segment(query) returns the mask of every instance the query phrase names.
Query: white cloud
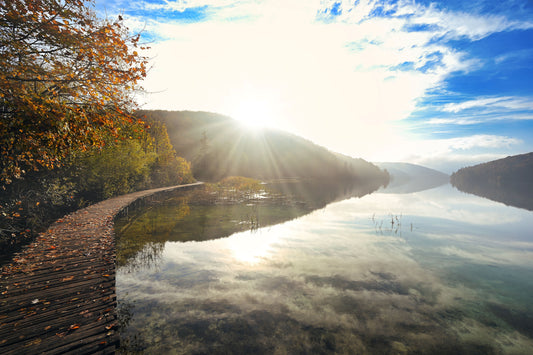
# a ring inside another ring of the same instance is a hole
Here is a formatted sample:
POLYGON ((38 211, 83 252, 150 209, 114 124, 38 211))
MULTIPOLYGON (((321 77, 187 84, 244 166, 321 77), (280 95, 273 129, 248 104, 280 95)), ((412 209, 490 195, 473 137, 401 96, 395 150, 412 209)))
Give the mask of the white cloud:
POLYGON ((533 110, 533 99, 531 98, 504 96, 506 97, 497 97, 477 98, 475 99, 457 103, 450 103, 442 106, 442 111, 456 113, 473 108, 481 108, 485 110, 490 109, 526 110, 533 110))
POLYGON ((392 142, 400 132, 387 126, 388 122, 404 119, 415 109, 417 102, 428 89, 437 86, 450 71, 463 70, 467 61, 461 60, 462 54, 440 45, 426 45, 432 34, 416 32, 410 33, 402 31, 405 20, 392 18, 369 20, 359 24, 347 23, 319 24, 312 21, 314 14, 310 9, 298 15, 278 16, 280 7, 271 8, 263 7, 264 17, 253 22, 212 22, 189 24, 160 24, 157 28, 159 35, 169 40, 154 45, 154 68, 143 85, 150 91, 159 93, 148 97, 148 108, 209 110, 231 115, 235 110, 239 96, 261 96, 262 107, 269 106, 273 116, 272 125, 300 134, 332 149, 357 156, 367 156, 384 141, 392 142), (412 62, 415 68, 422 68, 436 53, 442 58, 441 63, 424 73, 416 70, 398 70, 398 66, 406 62, 412 62), (350 49, 349 43, 362 43, 358 50, 350 49))
POLYGON ((431 125, 469 125, 485 123, 493 121, 497 121, 528 120, 533 120, 533 113, 517 114, 507 114, 504 113, 493 116, 489 115, 468 116, 462 117, 440 118, 432 118, 425 122, 426 124, 431 125))
MULTIPOLYGON (((509 147, 512 145, 520 143, 520 140, 513 138, 503 136, 489 135, 474 135, 474 136, 454 138, 440 140, 441 146, 442 147, 447 150, 468 150, 474 148, 496 148, 509 147)), ((436 142, 431 142, 432 146, 436 142)))
POLYGON ((152 9, 162 10, 169 11, 176 11, 183 12, 190 8, 195 8, 207 6, 212 7, 222 7, 235 4, 238 1, 226 0, 220 0, 216 1, 210 0, 177 0, 175 1, 166 1, 163 3, 157 3, 143 2, 144 8, 149 10, 152 9))
MULTIPOLYGON (((323 22, 317 21, 318 16, 333 5, 335 1, 227 0, 199 0, 195 1, 168 1, 160 5, 151 5, 170 12, 206 6, 208 17, 201 22, 184 24, 162 19, 128 19, 134 28, 145 27, 158 40, 152 46, 153 68, 143 85, 151 94, 146 96, 146 108, 205 110, 231 115, 242 111, 242 104, 249 110, 254 101, 263 116, 270 116, 272 125, 304 136, 333 150, 368 159, 390 152, 407 156, 406 149, 419 153, 418 137, 408 134, 395 123, 409 117, 430 90, 442 87, 449 75, 455 72, 466 72, 479 67, 482 63, 451 47, 439 38, 467 38, 474 40, 495 32, 519 28, 526 28, 532 24, 510 22, 502 16, 479 16, 440 10, 433 6, 425 7, 408 0, 389 5, 376 1, 342 1, 339 8, 341 15, 323 22), (377 18, 371 14, 378 8, 393 15, 377 18), (411 25, 428 25, 419 31, 408 31, 411 25)), ((444 112, 454 113, 488 103, 474 100, 445 106, 444 112)), ((505 97, 500 99, 484 98, 493 108, 497 104, 517 107, 528 102, 505 97)), ((456 118, 438 117, 428 123, 460 123, 456 118)))
POLYGON ((532 56, 533 56, 533 49, 523 49, 521 50, 511 51, 501 55, 500 55, 493 59, 496 64, 500 64, 507 61, 520 60, 526 60, 532 56))

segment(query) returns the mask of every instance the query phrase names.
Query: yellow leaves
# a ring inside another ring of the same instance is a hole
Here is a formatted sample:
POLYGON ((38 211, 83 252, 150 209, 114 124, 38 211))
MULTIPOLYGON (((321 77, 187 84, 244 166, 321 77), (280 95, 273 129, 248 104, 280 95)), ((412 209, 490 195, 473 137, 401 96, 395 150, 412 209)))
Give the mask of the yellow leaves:
POLYGON ((5 56, 0 57, 0 99, 10 104, 4 108, 12 115, 6 118, 10 123, 10 129, 13 134, 0 136, 0 155, 7 158, 0 171, 0 182, 11 181, 13 177, 21 176, 24 170, 37 170, 43 167, 55 167, 72 150, 83 149, 92 145, 101 146, 112 124, 99 125, 98 122, 123 122, 130 114, 132 102, 127 101, 128 92, 134 87, 135 81, 146 75, 146 59, 133 49, 140 37, 131 38, 117 25, 95 19, 83 1, 68 0, 68 8, 50 8, 45 1, 15 2, 8 16, 2 19, 0 26, 15 29, 22 40, 3 43, 5 56), (36 19, 42 22, 36 27, 36 19), (108 113, 112 106, 114 113, 108 113), (65 127, 63 121, 70 124, 65 127))

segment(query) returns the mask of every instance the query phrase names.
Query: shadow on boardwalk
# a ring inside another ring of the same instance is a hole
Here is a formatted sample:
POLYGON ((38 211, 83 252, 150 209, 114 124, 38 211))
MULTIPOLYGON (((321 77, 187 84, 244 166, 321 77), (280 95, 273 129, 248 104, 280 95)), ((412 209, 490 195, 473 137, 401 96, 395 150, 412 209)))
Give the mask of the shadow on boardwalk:
POLYGON ((57 221, 31 244, 15 255, 11 263, 0 269, 0 354, 50 354, 69 353, 78 354, 113 353, 120 343, 117 331, 115 285, 115 247, 113 221, 116 215, 135 201, 157 194, 180 188, 193 188, 203 183, 192 184, 142 191, 110 199, 77 211, 57 221))

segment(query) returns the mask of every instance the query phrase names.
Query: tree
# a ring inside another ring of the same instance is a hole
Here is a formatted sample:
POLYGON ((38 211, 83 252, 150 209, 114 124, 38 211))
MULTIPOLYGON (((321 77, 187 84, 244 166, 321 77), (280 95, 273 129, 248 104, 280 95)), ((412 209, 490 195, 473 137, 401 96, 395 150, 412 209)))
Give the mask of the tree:
POLYGON ((156 157, 155 163, 151 166, 151 183, 155 186, 167 186, 177 184, 194 182, 194 178, 192 174, 190 164, 184 159, 178 156, 170 141, 167 129, 164 123, 156 119, 148 119, 149 127, 146 131, 144 141, 146 146, 146 150, 150 149, 154 150, 156 157))
POLYGON ((121 17, 114 21, 98 19, 91 7, 91 0, 0 0, 0 184, 10 183, 14 178, 20 178, 27 171, 56 167, 73 151, 85 151, 95 146, 102 147, 109 136, 120 137, 123 126, 143 124, 132 116, 132 110, 135 106, 132 93, 137 84, 146 74, 146 58, 137 53, 144 48, 139 45, 139 36, 129 35, 121 17))

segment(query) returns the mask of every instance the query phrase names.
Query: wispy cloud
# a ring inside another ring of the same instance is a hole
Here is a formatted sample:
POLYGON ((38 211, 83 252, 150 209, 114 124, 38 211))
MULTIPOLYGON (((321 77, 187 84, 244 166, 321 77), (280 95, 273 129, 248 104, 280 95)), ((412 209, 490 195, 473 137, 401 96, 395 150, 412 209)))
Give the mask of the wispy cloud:
POLYGON ((533 98, 511 97, 505 96, 503 97, 497 97, 481 98, 455 103, 451 103, 447 104, 442 107, 442 111, 455 113, 474 108, 481 108, 484 110, 505 109, 512 110, 528 110, 533 111, 533 98))
POLYGON ((469 8, 469 12, 440 5, 425 5, 406 0, 394 1, 371 0, 351 1, 297 0, 292 1, 272 0, 259 1, 253 0, 168 0, 133 4, 106 2, 111 9, 124 9, 130 28, 143 28, 152 43, 153 68, 144 84, 147 91, 157 93, 146 97, 146 108, 209 110, 231 115, 238 111, 239 101, 245 98, 261 103, 257 109, 266 110, 272 125, 304 136, 337 151, 370 159, 376 156, 375 152, 396 152, 405 148, 400 142, 421 138, 406 134, 405 126, 394 125, 400 121, 409 123, 414 113, 430 109, 436 114, 423 117, 426 124, 463 125, 498 119, 499 113, 528 120, 530 96, 498 95, 468 95, 472 99, 447 101, 441 108, 432 101, 427 101, 428 93, 447 90, 448 80, 455 76, 466 76, 492 63, 509 61, 506 53, 499 53, 499 59, 479 57, 468 51, 466 44, 486 39, 492 34, 533 28, 533 21, 509 17, 506 13, 484 13, 480 10, 469 8))
POLYGON ((426 114, 431 117, 420 122, 419 125, 426 128, 433 125, 445 125, 449 127, 453 127, 453 125, 463 126, 468 125, 481 125, 485 123, 506 123, 516 121, 529 121, 533 120, 533 98, 529 97, 511 96, 488 97, 482 96, 463 101, 451 102, 439 105, 433 105, 429 108, 434 111, 426 114))
POLYGON ((425 122, 426 125, 475 125, 485 123, 495 122, 500 121, 519 121, 521 120, 526 121, 533 120, 533 113, 526 113, 524 114, 507 114, 487 115, 465 116, 461 117, 441 118, 434 118, 430 119, 425 122))

